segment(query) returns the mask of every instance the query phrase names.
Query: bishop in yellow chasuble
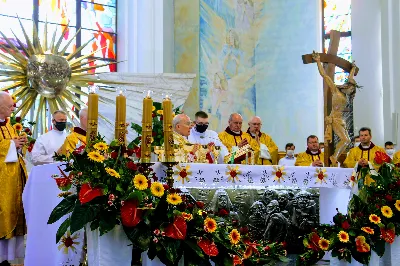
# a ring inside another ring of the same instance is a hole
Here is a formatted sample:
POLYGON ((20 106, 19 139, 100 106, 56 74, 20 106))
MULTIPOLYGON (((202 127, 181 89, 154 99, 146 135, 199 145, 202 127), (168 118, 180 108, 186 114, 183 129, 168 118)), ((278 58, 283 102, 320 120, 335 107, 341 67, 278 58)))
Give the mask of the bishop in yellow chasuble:
POLYGON ((81 143, 82 145, 86 145, 86 131, 79 127, 74 127, 73 130, 66 138, 63 145, 62 145, 57 153, 61 155, 67 155, 72 152, 77 148, 78 143, 81 143))

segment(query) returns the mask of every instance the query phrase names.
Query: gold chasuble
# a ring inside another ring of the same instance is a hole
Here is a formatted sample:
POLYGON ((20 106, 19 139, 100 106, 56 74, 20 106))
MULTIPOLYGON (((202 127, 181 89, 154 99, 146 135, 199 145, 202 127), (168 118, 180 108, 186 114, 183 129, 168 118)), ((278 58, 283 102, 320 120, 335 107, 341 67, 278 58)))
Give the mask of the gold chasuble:
POLYGON ((400 164, 400 151, 398 151, 394 154, 393 159, 393 164, 397 165, 400 164))
POLYGON ((74 127, 72 132, 67 136, 63 144, 60 149, 61 152, 58 154, 67 155, 75 150, 78 143, 80 142, 84 145, 86 145, 86 131, 78 127, 74 127))
POLYGON ((22 236, 26 234, 26 227, 22 201, 22 194, 26 181, 27 175, 23 158, 19 154, 18 158, 18 162, 10 162, 6 163, 5 160, 9 150, 12 139, 19 137, 9 122, 8 118, 5 122, 0 122, 0 240, 5 239, 9 239, 16 236, 22 236))
POLYGON ((256 159, 256 164, 261 165, 277 165, 278 161, 278 147, 274 142, 270 136, 264 133, 259 132, 259 139, 260 143, 265 145, 268 149, 268 151, 272 159, 268 159, 260 158, 261 153, 260 152, 260 146, 256 140, 255 141, 255 136, 252 136, 248 128, 247 133, 254 141, 254 145, 258 148, 254 151, 259 155, 256 159))
POLYGON ((314 161, 319 160, 323 162, 324 162, 324 153, 319 150, 318 151, 316 154, 314 154, 308 149, 304 152, 298 154, 296 159, 295 166, 311 166, 314 161))

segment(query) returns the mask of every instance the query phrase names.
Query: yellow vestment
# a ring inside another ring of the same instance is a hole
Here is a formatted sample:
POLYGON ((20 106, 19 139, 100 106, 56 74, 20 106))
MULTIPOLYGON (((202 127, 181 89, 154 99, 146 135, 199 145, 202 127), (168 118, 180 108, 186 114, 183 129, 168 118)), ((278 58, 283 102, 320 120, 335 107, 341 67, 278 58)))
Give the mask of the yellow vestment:
MULTIPOLYGON (((371 142, 370 147, 368 148, 363 148, 360 143, 360 145, 351 149, 350 150, 344 162, 343 163, 346 168, 354 168, 357 162, 362 158, 366 159, 368 161, 374 166, 377 171, 379 167, 379 165, 375 165, 374 160, 376 151, 380 151, 384 153, 386 153, 386 152, 382 147, 376 146, 371 142)), ((369 177, 370 176, 366 176, 365 180, 365 184, 368 185, 374 180, 369 177)))
POLYGON ((400 162, 400 151, 398 151, 394 154, 393 159, 393 164, 399 164, 400 162))
POLYGON ((82 145, 86 145, 86 131, 76 126, 73 130, 66 138, 63 145, 61 146, 59 154, 66 155, 67 155, 75 150, 78 143, 81 141, 82 145))
POLYGON ((0 122, 0 239, 9 239, 15 236, 23 236, 26 232, 26 226, 22 202, 22 193, 27 179, 27 175, 23 158, 19 154, 17 162, 10 162, 6 163, 5 160, 9 150, 12 139, 18 137, 17 133, 10 124, 8 120, 4 122, 0 122))
POLYGON ((307 148, 307 151, 305 152, 299 153, 296 158, 295 166, 311 166, 314 161, 319 160, 323 162, 324 162, 324 153, 319 151, 318 152, 317 154, 312 154, 307 148))
POLYGON ((249 129, 247 132, 252 138, 254 142, 251 143, 256 147, 255 152, 255 153, 259 155, 256 159, 256 164, 261 165, 277 165, 278 161, 278 147, 274 142, 270 136, 264 133, 259 132, 259 139, 260 143, 265 145, 267 147, 271 157, 271 159, 266 159, 260 158, 260 146, 253 136, 250 134, 249 129))

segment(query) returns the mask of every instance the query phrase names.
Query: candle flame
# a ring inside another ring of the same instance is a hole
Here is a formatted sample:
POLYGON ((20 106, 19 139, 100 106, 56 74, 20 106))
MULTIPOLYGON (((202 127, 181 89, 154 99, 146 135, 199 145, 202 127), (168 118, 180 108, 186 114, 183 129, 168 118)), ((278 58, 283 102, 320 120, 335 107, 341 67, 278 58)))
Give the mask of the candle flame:
POLYGON ((119 92, 119 95, 123 95, 123 91, 121 89, 119 92))
POLYGON ((149 90, 148 89, 147 96, 149 98, 151 97, 150 93, 152 92, 149 90))

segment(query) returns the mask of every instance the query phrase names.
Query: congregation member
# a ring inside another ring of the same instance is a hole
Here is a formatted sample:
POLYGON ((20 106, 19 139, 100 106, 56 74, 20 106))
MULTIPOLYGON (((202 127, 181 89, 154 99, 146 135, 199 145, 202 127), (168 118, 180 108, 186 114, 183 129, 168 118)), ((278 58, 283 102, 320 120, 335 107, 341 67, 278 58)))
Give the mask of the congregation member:
POLYGON ((324 154, 319 148, 319 144, 318 137, 314 135, 311 135, 307 137, 307 148, 305 152, 299 153, 297 157, 295 162, 295 166, 304 166, 323 167, 324 165, 324 154))
POLYGON ((22 201, 22 193, 27 179, 27 175, 24 161, 21 154, 21 150, 27 142, 27 136, 19 136, 15 129, 11 126, 9 118, 15 109, 14 102, 10 94, 4 92, 0 92, 0 183, 0 265, 9 265, 8 260, 14 260, 20 258, 24 258, 25 249, 24 244, 24 236, 26 233, 26 224, 22 201))
POLYGON ((86 138, 87 122, 87 118, 88 110, 89 109, 85 108, 80 110, 79 115, 80 127, 74 127, 71 133, 66 137, 64 142, 57 152, 58 154, 67 155, 82 145, 86 145, 86 138))
POLYGON ((355 147, 359 146, 361 142, 360 141, 360 136, 358 135, 354 137, 353 142, 353 147, 355 147))
POLYGON ((296 159, 294 155, 295 147, 296 146, 292 143, 287 143, 285 147, 286 154, 285 157, 281 158, 278 163, 278 165, 283 166, 295 166, 295 163, 296 159))
POLYGON ((388 156, 393 160, 393 157, 395 153, 394 143, 390 141, 386 141, 388 142, 385 142, 385 150, 388 156))
POLYGON ((191 128, 190 133, 188 137, 188 141, 193 144, 197 144, 204 145, 212 144, 220 147, 220 152, 218 160, 218 163, 224 163, 224 156, 228 155, 228 151, 226 147, 222 143, 219 138, 217 133, 215 131, 208 129, 209 125, 209 121, 208 114, 202 111, 198 111, 195 115, 194 127, 191 128))
POLYGON ((256 149, 258 157, 256 163, 256 164, 261 165, 276 165, 278 157, 278 147, 269 135, 265 133, 261 132, 261 128, 262 124, 261 118, 255 115, 248 123, 249 127, 247 133, 251 136, 254 141, 255 139, 254 145, 256 145, 256 149))
POLYGON ((66 131, 67 121, 67 113, 61 110, 58 110, 53 113, 52 118, 52 130, 38 137, 32 150, 31 155, 31 160, 33 165, 40 165, 44 164, 53 163, 54 161, 53 157, 55 153, 61 146, 64 142, 67 135, 66 131))
POLYGON ((320 142, 319 144, 319 148, 321 152, 324 152, 324 142, 320 142))

